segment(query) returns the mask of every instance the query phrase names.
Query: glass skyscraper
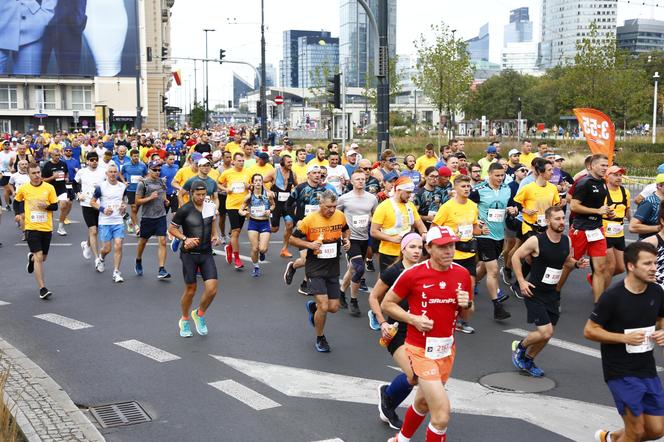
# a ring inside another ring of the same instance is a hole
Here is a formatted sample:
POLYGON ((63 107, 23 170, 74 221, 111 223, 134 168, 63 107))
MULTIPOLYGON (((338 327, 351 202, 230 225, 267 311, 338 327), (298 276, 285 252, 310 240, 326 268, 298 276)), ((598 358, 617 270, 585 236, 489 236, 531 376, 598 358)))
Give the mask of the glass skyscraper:
POLYGON ((338 72, 339 62, 339 38, 303 37, 298 38, 298 63, 299 77, 298 87, 303 88, 308 88, 316 86, 325 85, 326 79, 316 78, 316 75, 320 76, 324 74, 327 68, 326 76, 330 76, 338 72))
POLYGON ((288 30, 283 32, 283 57, 280 63, 280 74, 281 84, 286 87, 299 87, 299 76, 300 72, 298 59, 299 55, 299 38, 304 37, 310 37, 318 39, 329 39, 331 36, 330 32, 322 31, 288 30))
POLYGON ((504 47, 511 43, 531 42, 533 35, 533 24, 529 19, 529 7, 522 7, 510 11, 510 23, 504 27, 504 47))

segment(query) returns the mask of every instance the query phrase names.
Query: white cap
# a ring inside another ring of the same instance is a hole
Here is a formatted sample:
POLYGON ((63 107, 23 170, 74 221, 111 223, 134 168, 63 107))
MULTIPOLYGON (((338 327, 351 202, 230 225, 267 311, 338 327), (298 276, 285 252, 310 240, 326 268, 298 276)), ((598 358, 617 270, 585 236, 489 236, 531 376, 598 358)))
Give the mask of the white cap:
POLYGON ((351 151, 353 149, 355 149, 359 147, 357 143, 351 143, 350 146, 351 151))
POLYGON ((210 164, 210 161, 206 158, 202 158, 198 160, 197 165, 199 166, 207 164, 210 164))
POLYGON ((320 167, 318 165, 314 164, 309 164, 307 168, 307 173, 320 171, 320 167))
POLYGON ((358 154, 357 150, 351 149, 346 152, 346 156, 349 157, 349 156, 358 154))
POLYGON ((509 157, 516 154, 521 154, 521 152, 517 149, 511 149, 508 153, 508 157, 509 157))

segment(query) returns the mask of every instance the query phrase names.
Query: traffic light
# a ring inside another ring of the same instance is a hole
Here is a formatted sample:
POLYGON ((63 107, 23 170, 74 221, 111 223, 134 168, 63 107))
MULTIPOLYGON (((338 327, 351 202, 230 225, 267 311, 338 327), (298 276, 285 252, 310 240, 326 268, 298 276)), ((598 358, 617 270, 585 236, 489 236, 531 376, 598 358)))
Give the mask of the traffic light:
POLYGON ((220 49, 219 54, 219 63, 222 64, 225 57, 225 52, 227 52, 223 49, 220 49))
POLYGON ((162 47, 161 50, 161 54, 162 58, 167 58, 168 56, 168 48, 166 47, 162 47))
POLYGON ((262 115, 262 102, 260 101, 259 100, 256 104, 256 114, 259 119, 262 115))
POLYGON ((341 74, 336 74, 332 77, 328 77, 327 80, 328 85, 326 90, 330 96, 328 100, 329 105, 330 103, 334 108, 341 109, 341 74))
POLYGON ((108 108, 108 114, 109 124, 111 124, 112 125, 114 121, 114 109, 112 108, 108 108))
POLYGON ((162 112, 165 113, 166 113, 166 108, 168 104, 168 98, 166 96, 162 95, 162 112))

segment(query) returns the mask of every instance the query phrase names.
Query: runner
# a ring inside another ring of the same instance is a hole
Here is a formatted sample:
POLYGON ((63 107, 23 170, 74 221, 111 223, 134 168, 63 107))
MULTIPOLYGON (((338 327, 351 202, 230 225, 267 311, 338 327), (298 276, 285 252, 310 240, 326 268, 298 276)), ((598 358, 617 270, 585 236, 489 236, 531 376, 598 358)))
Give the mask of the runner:
POLYGON ((326 182, 333 187, 337 194, 337 195, 341 195, 346 187, 350 180, 349 174, 344 166, 340 164, 340 158, 338 153, 330 153, 328 156, 329 165, 327 167, 327 178, 326 182))
POLYGON ((345 214, 347 224, 350 228, 350 248, 347 253, 348 265, 341 286, 340 302, 343 309, 346 303, 345 291, 350 285, 351 291, 351 296, 349 312, 351 316, 360 317, 361 313, 358 303, 357 293, 360 287, 360 282, 365 272, 365 260, 369 237, 369 226, 371 217, 378 204, 377 198, 365 190, 365 173, 361 170, 356 170, 351 177, 353 190, 339 197, 337 209, 345 214))
POLYGON ((442 188, 437 185, 439 180, 439 172, 435 167, 431 166, 424 171, 424 179, 417 190, 413 199, 414 204, 427 229, 429 228, 440 206, 444 202, 445 194, 442 188))
POLYGON ((134 230, 137 236, 139 236, 140 232, 133 229, 138 229, 138 222, 137 218, 138 208, 135 202, 135 195, 137 184, 141 178, 145 177, 148 173, 146 165, 139 158, 139 151, 133 148, 130 152, 130 163, 123 166, 120 170, 119 180, 126 185, 127 203, 130 207, 130 221, 128 225, 128 233, 134 233, 134 230))
POLYGON ((263 177, 260 173, 256 173, 251 178, 251 182, 249 193, 245 198, 238 212, 240 216, 249 218, 247 233, 251 246, 251 259, 253 266, 252 277, 258 277, 262 274, 259 263, 264 261, 268 249, 270 236, 270 226, 269 222, 270 214, 275 210, 275 204, 273 196, 266 191, 263 185, 263 177))
POLYGON ((294 160, 292 167, 292 169, 296 177, 296 183, 304 183, 307 179, 307 171, 308 167, 305 161, 307 155, 306 150, 302 148, 298 148, 296 151, 296 157, 292 160, 294 160))
MULTIPOLYGON (((422 255, 422 237, 415 233, 410 233, 401 240, 401 260, 389 267, 380 275, 369 296, 370 315, 370 328, 381 331, 382 338, 389 341, 386 347, 402 371, 390 383, 379 386, 379 415, 382 421, 388 423, 391 428, 398 430, 402 427, 402 421, 396 413, 396 409, 410 393, 413 387, 409 380, 414 380, 413 372, 404 346, 407 332, 407 322, 398 322, 396 334, 391 335, 389 330, 395 326, 395 320, 391 318, 385 318, 380 307, 382 300, 402 272, 418 263, 422 255)), ((406 311, 408 310, 408 301, 404 300, 398 305, 406 311)))
POLYGON ((603 228, 605 233, 607 244, 607 264, 609 277, 606 282, 606 288, 610 285, 612 277, 616 275, 621 274, 625 271, 623 256, 625 248, 624 223, 626 219, 629 223, 631 216, 631 209, 630 205, 631 197, 629 190, 622 186, 622 179, 627 170, 618 166, 612 166, 607 169, 606 176, 606 182, 608 191, 605 205, 613 211, 614 216, 610 219, 607 214, 603 218, 603 228))
POLYGON ((226 207, 231 229, 231 234, 230 243, 225 246, 226 261, 228 265, 234 264, 236 270, 241 270, 244 266, 239 256, 239 236, 243 226, 245 218, 240 216, 239 210, 248 193, 248 188, 250 184, 250 178, 244 168, 244 163, 245 159, 243 153, 235 153, 233 159, 233 168, 225 170, 219 178, 218 182, 221 189, 227 192, 226 207))
POLYGON ((664 173, 657 175, 655 179, 655 192, 647 197, 639 204, 635 213, 630 222, 629 227, 630 233, 637 233, 640 239, 646 238, 658 232, 660 228, 658 221, 659 215, 659 208, 662 200, 664 202, 664 173))
POLYGON ((142 256, 146 245, 151 236, 156 236, 158 241, 158 279, 162 280, 172 277, 165 269, 166 255, 166 240, 167 222, 166 215, 169 202, 166 185, 160 177, 161 169, 161 161, 157 160, 148 164, 149 174, 138 182, 136 192, 136 205, 141 207, 140 236, 138 243, 134 271, 139 276, 143 276, 142 256))
POLYGON ((281 157, 279 165, 276 169, 275 174, 275 183, 273 189, 276 199, 276 204, 274 209, 271 213, 271 232, 274 233, 278 232, 281 218, 284 217, 284 236, 282 248, 279 255, 284 258, 292 258, 292 254, 288 250, 289 239, 292 234, 293 226, 293 219, 292 214, 287 211, 287 202, 297 182, 295 175, 292 169, 293 161, 289 155, 281 157))
POLYGON ((182 188, 179 193, 178 199, 182 201, 188 201, 189 199, 188 194, 194 181, 201 181, 206 184, 207 192, 207 199, 212 201, 217 208, 219 205, 217 180, 211 176, 212 166, 210 160, 207 158, 202 158, 197 161, 197 174, 186 181, 182 186, 182 188))
POLYGON ((604 378, 613 397, 616 407, 624 422, 624 428, 612 431, 598 430, 595 434, 595 440, 600 442, 657 440, 664 435, 664 390, 657 373, 653 352, 655 345, 664 346, 664 291, 656 284, 657 250, 651 243, 635 242, 626 247, 624 255, 627 273, 623 281, 614 285, 600 296, 584 330, 584 335, 587 339, 601 343, 601 353, 604 378))
POLYGON ((420 176, 425 176, 425 172, 429 167, 436 166, 438 159, 435 155, 435 147, 433 143, 428 143, 425 147, 424 151, 424 155, 417 158, 414 168, 417 171, 422 175, 420 176))
POLYGON ((90 206, 99 211, 98 232, 98 238, 101 243, 100 256, 96 259, 95 268, 100 273, 105 270, 105 258, 111 251, 111 242, 113 243, 114 257, 114 269, 112 277, 115 284, 124 282, 120 269, 123 240, 125 236, 123 217, 126 213, 126 206, 123 199, 126 188, 125 184, 118 180, 118 168, 113 162, 106 168, 106 180, 97 186, 90 202, 90 206))
POLYGON ((74 179, 80 186, 80 192, 76 195, 76 199, 80 202, 83 218, 88 230, 87 240, 81 242, 82 255, 86 259, 90 259, 94 256, 96 266, 99 255, 98 244, 98 233, 99 211, 92 207, 90 203, 96 188, 106 179, 106 173, 98 167, 99 158, 96 152, 90 152, 87 156, 86 167, 79 170, 74 179))
MULTIPOLYGON (((11 186, 11 196, 15 197, 17 189, 24 184, 30 182, 30 177, 28 173, 28 161, 24 160, 20 160, 17 165, 18 171, 12 174, 9 179, 9 186, 11 186)), ((12 206, 15 216, 15 220, 17 223, 21 232, 22 237, 21 241, 26 241, 25 222, 24 203, 14 200, 12 206)), ((0 206, 0 211, 2 210, 0 206)))
MULTIPOLYGON (((219 213, 219 224, 220 240, 221 244, 225 245, 229 242, 226 236, 226 216, 227 212, 226 205, 227 192, 218 187, 219 213)), ((233 168, 232 160, 232 156, 230 152, 224 150, 222 154, 222 161, 217 165, 216 170, 220 177, 223 172, 233 168)))
POLYGON ((320 195, 319 206, 318 210, 304 217, 298 224, 290 239, 291 243, 297 247, 308 250, 305 265, 305 271, 308 281, 307 289, 309 294, 315 296, 315 301, 309 300, 306 304, 310 324, 315 328, 317 335, 315 349, 319 352, 330 352, 330 347, 324 334, 324 329, 327 313, 334 313, 338 311, 340 287, 339 282, 341 249, 347 252, 350 248, 350 233, 343 214, 336 210, 338 199, 334 192, 327 190, 320 195))
POLYGON ((561 276, 564 267, 570 269, 587 267, 589 262, 585 259, 575 260, 572 255, 570 238, 563 234, 565 227, 565 214, 560 206, 552 206, 546 210, 545 215, 548 226, 545 232, 529 238, 524 243, 512 256, 512 265, 527 311, 527 321, 536 325, 537 329, 531 332, 521 341, 512 341, 512 361, 515 367, 534 377, 544 377, 544 372, 534 364, 534 359, 543 349, 552 337, 560 315, 561 276), (528 258, 532 261, 531 270, 527 280, 522 271, 522 263, 528 258))
POLYGON ((2 142, 2 151, 0 151, 0 171, 1 175, 0 180, 0 186, 2 186, 4 190, 4 195, 5 207, 7 211, 11 210, 11 198, 10 196, 11 190, 9 186, 9 181, 12 171, 11 166, 14 162, 15 153, 10 148, 10 143, 7 139, 2 142))
POLYGON ((662 210, 664 203, 663 201, 660 205, 659 216, 658 220, 661 227, 658 233, 650 236, 642 241, 643 242, 651 244, 657 248, 656 271, 656 282, 664 289, 664 210, 662 210))
MULTIPOLYGON (((179 321, 179 332, 181 337, 185 338, 193 336, 190 326, 189 317, 193 320, 197 333, 203 336, 207 335, 208 331, 205 314, 217 294, 218 280, 217 270, 212 253, 212 247, 217 245, 218 241, 217 223, 214 218, 217 211, 216 206, 210 201, 206 201, 207 189, 203 181, 195 181, 191 187, 191 200, 177 210, 171 222, 169 229, 169 233, 181 242, 180 255, 185 286, 181 301, 181 317, 179 321), (191 305, 197 289, 197 275, 199 271, 204 283, 204 291, 197 309, 190 311, 191 305)), ((236 155, 242 156, 240 152, 236 155)))
POLYGON ((408 408, 400 432, 388 442, 409 441, 429 412, 431 417, 426 434, 426 442, 441 442, 446 440, 446 433, 451 413, 449 399, 444 386, 451 372, 455 356, 454 330, 456 317, 468 320, 473 311, 472 284, 468 271, 453 262, 455 243, 460 240, 450 228, 433 226, 426 236, 427 250, 431 258, 406 270, 398 278, 381 303, 382 310, 396 321, 408 324, 406 338, 405 349, 414 376, 408 380, 410 384, 418 383, 419 387, 413 404, 408 408), (405 299, 410 307, 408 313, 399 305, 405 299))
POLYGON ((67 235, 64 225, 65 217, 62 213, 66 210, 67 214, 71 207, 71 203, 68 198, 66 183, 68 182, 68 170, 67 166, 61 159, 61 153, 60 149, 56 148, 50 152, 50 161, 45 164, 42 169, 42 180, 54 186, 59 202, 60 216, 59 214, 57 233, 62 236, 67 235))
MULTIPOLYGON (((522 229, 521 222, 517 215, 513 215, 508 212, 505 219, 505 246, 503 250, 503 266, 500 270, 504 283, 511 287, 513 276, 511 266, 511 258, 522 242, 516 236, 521 234, 522 229)), ((528 172, 528 169, 524 166, 522 166, 514 172, 513 179, 508 185, 510 189, 510 199, 508 202, 508 207, 516 207, 517 203, 514 200, 521 182, 528 172)))
POLYGON ((54 186, 42 180, 40 166, 34 162, 28 165, 29 182, 19 187, 15 196, 16 200, 24 203, 26 240, 29 248, 27 269, 27 273, 33 273, 39 288, 39 295, 41 299, 48 299, 53 293, 46 288, 44 280, 44 263, 47 259, 52 235, 52 212, 58 210, 58 200, 54 186))

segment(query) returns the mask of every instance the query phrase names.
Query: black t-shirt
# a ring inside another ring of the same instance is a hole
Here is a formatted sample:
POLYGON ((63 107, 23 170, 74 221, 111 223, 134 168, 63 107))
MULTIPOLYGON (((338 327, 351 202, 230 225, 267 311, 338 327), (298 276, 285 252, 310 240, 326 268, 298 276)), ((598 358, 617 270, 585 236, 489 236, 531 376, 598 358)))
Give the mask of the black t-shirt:
MULTIPOLYGON (((588 175, 579 179, 574 188, 573 199, 579 200, 584 207, 597 209, 603 206, 608 192, 607 192, 605 180, 597 179, 590 175, 588 175)), ((573 227, 578 230, 592 230, 602 227, 602 216, 594 214, 592 215, 575 213, 573 227)))
POLYGON ((57 195, 59 195, 66 192, 66 181, 67 183, 66 175, 68 171, 67 165, 63 161, 60 160, 56 163, 49 161, 45 163, 42 169, 42 177, 49 178, 60 172, 65 174, 60 176, 63 178, 57 178, 50 183, 54 186, 57 195))
POLYGON ((210 144, 208 143, 199 143, 194 147, 194 151, 198 152, 202 154, 208 152, 206 153, 211 153, 212 149, 210 144))
POLYGON ((187 238, 198 238, 200 241, 197 247, 189 249, 185 249, 183 243, 180 250, 184 253, 209 254, 212 252, 211 240, 214 220, 214 211, 211 216, 203 218, 203 212, 197 209, 195 205, 190 201, 177 210, 171 221, 174 225, 182 227, 182 231, 187 238))
MULTIPOLYGON (((589 319, 609 332, 618 333, 625 333, 625 330, 646 327, 655 327, 658 318, 664 317, 664 290, 658 285, 651 282, 643 293, 637 294, 628 292, 622 280, 603 293, 589 319)), ((641 378, 657 377, 655 361, 652 350, 639 353, 628 353, 626 344, 601 344, 602 363, 605 381, 629 376, 641 378)))
MULTIPOLYGON (((380 280, 384 283, 391 288, 399 276, 405 269, 402 261, 397 261, 397 262, 385 269, 380 275, 380 280)), ((407 297, 401 300, 398 305, 406 311, 409 311, 409 306, 407 297)), ((407 323, 403 322, 399 324, 398 329, 398 333, 403 332, 401 333, 405 334, 407 329, 407 323)), ((387 318, 387 322, 391 324, 397 321, 391 318, 387 318)))

